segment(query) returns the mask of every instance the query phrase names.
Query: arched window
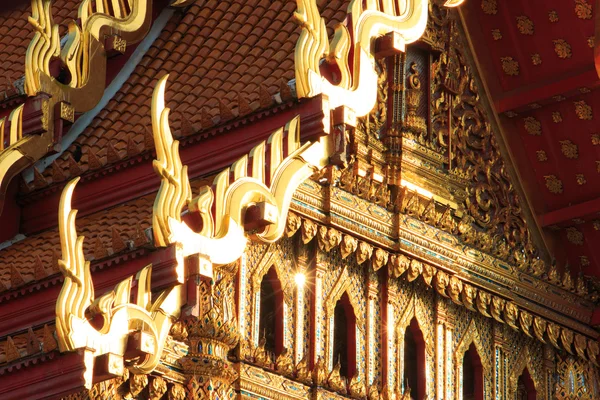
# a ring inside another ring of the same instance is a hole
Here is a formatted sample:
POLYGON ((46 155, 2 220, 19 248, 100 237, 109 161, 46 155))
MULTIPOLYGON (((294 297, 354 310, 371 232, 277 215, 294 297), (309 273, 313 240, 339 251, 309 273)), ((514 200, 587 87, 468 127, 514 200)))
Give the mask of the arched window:
POLYGON ((265 338, 265 350, 270 353, 278 356, 283 350, 283 294, 280 282, 273 267, 266 273, 261 282, 260 301, 259 330, 259 336, 265 338))
POLYGON ((518 380, 517 387, 517 397, 516 395, 517 400, 535 400, 537 395, 534 383, 526 367, 521 375, 518 380))
POLYGON ((356 318, 348 296, 345 292, 335 305, 334 313, 333 364, 340 360, 340 375, 349 379, 353 377, 356 371, 356 318))
POLYGON ((463 400, 483 400, 483 372, 481 360, 474 345, 472 343, 467 352, 465 352, 463 359, 463 385, 463 400))
POLYGON ((426 397, 426 373, 425 350, 425 344, 423 335, 418 325, 417 321, 414 317, 405 332, 404 341, 404 367, 405 391, 410 387, 412 399, 421 400, 426 397))

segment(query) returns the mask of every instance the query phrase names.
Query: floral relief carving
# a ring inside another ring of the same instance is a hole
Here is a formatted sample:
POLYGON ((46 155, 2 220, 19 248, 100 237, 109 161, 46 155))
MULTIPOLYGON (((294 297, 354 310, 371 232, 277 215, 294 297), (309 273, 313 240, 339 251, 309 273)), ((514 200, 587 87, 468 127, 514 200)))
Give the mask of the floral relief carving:
POLYGON ((487 14, 490 15, 495 15, 497 12, 497 0, 482 0, 481 6, 483 11, 487 14))
POLYGON ((582 101, 578 101, 574 102, 575 107, 575 111, 578 118, 582 120, 592 120, 593 116, 593 112, 592 107, 587 104, 584 100, 580 100, 582 101))
POLYGON ((593 48, 594 48, 595 44, 595 36, 591 36, 587 38, 587 41, 588 47, 593 48))
POLYGON ((550 192, 555 194, 559 194, 563 192, 563 185, 561 180, 559 179, 554 175, 546 175, 548 176, 544 176, 546 182, 546 186, 550 192))
POLYGON ((552 113, 552 119, 554 123, 558 123, 562 122, 562 116, 560 112, 556 111, 552 113))
POLYGON ((506 74, 510 76, 515 76, 519 75, 519 63, 511 57, 507 56, 508 57, 503 57, 501 58, 502 68, 505 73, 506 74))
POLYGON ((492 38, 496 41, 500 40, 502 39, 502 35, 499 29, 492 29, 491 31, 492 35, 492 38))
POLYGON ((564 59, 571 58, 572 54, 571 47, 564 39, 558 39, 553 41, 554 45, 554 48, 555 52, 559 58, 564 59))
POLYGON ((585 175, 583 174, 576 174, 576 181, 578 185, 582 185, 586 184, 587 180, 586 182, 585 175))
POLYGON ((539 150, 535 152, 537 153, 536 154, 538 161, 543 162, 547 161, 548 160, 546 152, 543 150, 539 150))
POLYGON ((561 142, 560 140, 561 147, 561 151, 565 157, 569 158, 570 159, 577 159, 578 157, 578 146, 575 144, 570 140, 562 140, 561 142))
POLYGON ((529 17, 525 16, 518 16, 516 17, 517 23, 517 27, 520 33, 524 35, 533 35, 534 33, 534 26, 533 22, 529 17))
POLYGON ((541 57, 539 53, 536 53, 531 55, 532 64, 538 66, 536 65, 541 65, 542 61, 541 57))
POLYGON ((567 238, 572 244, 579 245, 583 245, 584 238, 583 233, 576 228, 574 227, 570 227, 566 229, 567 237, 567 238))
POLYGON ((575 0, 575 12, 578 18, 582 19, 587 20, 592 18, 592 6, 585 0, 575 0))
POLYGON ((553 23, 557 22, 559 21, 559 17, 557 12, 555 10, 551 10, 550 12, 549 10, 549 21, 553 23))
POLYGON ((524 125, 524 127, 528 134, 532 135, 537 136, 541 135, 541 124, 536 118, 532 117, 527 117, 523 119, 524 125))

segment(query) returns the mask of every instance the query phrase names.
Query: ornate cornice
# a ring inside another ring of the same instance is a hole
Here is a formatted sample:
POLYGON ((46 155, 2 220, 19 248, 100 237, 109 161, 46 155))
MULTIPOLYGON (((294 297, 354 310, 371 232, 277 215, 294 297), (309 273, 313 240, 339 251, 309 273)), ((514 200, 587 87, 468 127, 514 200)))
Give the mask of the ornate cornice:
MULTIPOLYGON (((331 193, 340 189, 305 182, 298 190, 292 209, 320 222, 314 230, 310 228, 314 223, 304 218, 302 225, 303 241, 307 243, 315 237, 320 241, 328 237, 349 235, 357 239, 380 246, 379 250, 388 252, 388 265, 390 276, 397 277, 406 274, 410 281, 421 275, 426 283, 432 286, 442 295, 451 298, 455 303, 511 326, 545 343, 549 341, 556 347, 579 355, 596 363, 599 351, 596 331, 582 323, 554 312, 557 307, 572 312, 576 318, 581 307, 574 307, 570 302, 579 298, 565 291, 548 294, 524 284, 502 270, 506 268, 505 263, 460 244, 448 234, 407 216, 400 216, 396 220, 397 233, 381 241, 382 234, 375 231, 372 223, 374 219, 387 221, 394 220, 381 209, 365 220, 372 222, 368 227, 362 223, 360 213, 364 208, 359 203, 365 201, 349 193, 342 194, 346 204, 338 209, 347 211, 343 217, 336 217, 333 205, 336 196, 331 193), (540 304, 535 304, 529 299, 531 292, 536 293, 540 304), (299 198, 311 198, 313 205, 303 205, 299 198), (315 234, 323 229, 330 231, 327 236, 315 234), (347 234, 337 231, 334 227, 343 229, 347 234), (515 296, 515 287, 523 289, 516 292, 520 295, 515 296), (315 232, 308 236, 306 232, 315 232), (498 282, 491 282, 495 278, 498 282)), ((321 248, 326 250, 332 248, 322 244, 321 248)), ((371 203, 368 207, 377 207, 371 203)), ((343 242, 343 237, 336 245, 343 242)))

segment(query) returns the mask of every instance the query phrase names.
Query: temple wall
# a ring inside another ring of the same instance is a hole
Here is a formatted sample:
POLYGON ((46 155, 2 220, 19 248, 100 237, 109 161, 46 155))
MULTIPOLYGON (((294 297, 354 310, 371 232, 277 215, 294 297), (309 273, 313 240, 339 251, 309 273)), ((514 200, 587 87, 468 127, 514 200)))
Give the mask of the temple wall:
MULTIPOLYGON (((398 278, 389 278, 385 269, 374 271, 370 260, 358 264, 356 252, 343 258, 341 248, 321 249, 315 243, 303 244, 298 235, 268 246, 251 244, 248 248, 244 261, 248 276, 246 287, 239 290, 247 295, 239 302, 245 310, 242 337, 252 339, 246 354, 252 354, 258 343, 256 333, 259 313, 255 301, 259 298, 260 278, 273 265, 282 284, 285 301, 285 346, 294 349, 294 360, 297 365, 305 355, 311 358, 310 366, 313 370, 319 359, 324 358, 328 375, 336 362, 331 355, 333 324, 331 310, 343 293, 347 293, 356 316, 357 332, 357 373, 367 390, 382 392, 384 386, 399 397, 404 390, 404 331, 415 317, 425 340, 427 399, 462 399, 462 359, 472 343, 476 347, 483 369, 484 399, 517 399, 517 379, 526 368, 535 386, 537 399, 595 398, 599 397, 598 370, 592 364, 515 330, 509 326, 470 310, 439 294, 419 276, 410 281, 411 277, 406 274, 398 278), (294 276, 305 267, 306 283, 299 288, 294 276), (299 260, 298 252, 309 256, 299 260), (299 304, 298 292, 303 295, 299 304)), ((309 392, 319 393, 320 398, 340 398, 340 394, 327 389, 327 380, 319 390, 299 384, 309 392)), ((266 371, 277 373, 273 360, 272 366, 254 365, 266 371)), ((273 392, 272 396, 263 398, 282 398, 280 393, 273 392)), ((252 357, 246 357, 245 363, 252 365, 252 357)), ((295 379, 295 375, 289 373, 288 378, 295 379)))

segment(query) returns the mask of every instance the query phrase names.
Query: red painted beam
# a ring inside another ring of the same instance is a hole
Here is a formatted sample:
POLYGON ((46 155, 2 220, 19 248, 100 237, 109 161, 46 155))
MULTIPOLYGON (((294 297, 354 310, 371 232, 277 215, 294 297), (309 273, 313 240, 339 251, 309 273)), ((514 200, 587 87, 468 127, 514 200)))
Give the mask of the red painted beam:
POLYGON ((577 204, 567 207, 552 211, 551 211, 539 217, 539 222, 542 227, 554 225, 558 225, 562 223, 569 222, 573 219, 578 218, 585 219, 586 216, 590 216, 600 212, 600 197, 592 200, 577 204))
MULTIPOLYGON (((250 117, 248 123, 235 122, 230 131, 206 138, 194 137, 183 139, 180 146, 180 155, 183 163, 188 166, 188 174, 191 179, 219 171, 229 166, 261 141, 266 140, 271 133, 284 125, 297 115, 301 115, 301 136, 303 143, 323 135, 322 99, 318 97, 262 118, 250 117)), ((136 159, 128 160, 107 170, 100 170, 83 176, 74 193, 73 200, 73 208, 78 210, 79 218, 123 203, 157 191, 161 181, 152 169, 152 157, 140 156, 136 159)), ((59 200, 64 184, 60 184, 24 197, 23 202, 21 233, 28 235, 56 226, 59 200)))
MULTIPOLYGON (((52 322, 55 318, 55 304, 62 286, 63 276, 59 274, 40 282, 12 291, 2 293, 0 300, 0 337, 52 322)), ((153 264, 152 283, 152 291, 159 291, 171 283, 175 262, 174 248, 170 247, 147 253, 143 253, 134 258, 132 254, 124 254, 119 257, 92 264, 93 279, 96 296, 103 294, 127 277, 135 274, 148 264, 153 264)))
POLYGON ((67 395, 84 389, 84 381, 83 377, 86 370, 82 351, 62 355, 58 353, 54 353, 39 355, 23 361, 11 364, 0 369, 0 399, 9 400, 59 399, 67 395))
POLYGON ((496 109, 499 114, 510 110, 515 110, 529 105, 533 103, 540 103, 557 95, 566 95, 577 90, 582 87, 592 88, 600 85, 595 66, 592 64, 580 71, 575 71, 572 75, 553 82, 542 82, 513 91, 509 92, 496 101, 496 109))

